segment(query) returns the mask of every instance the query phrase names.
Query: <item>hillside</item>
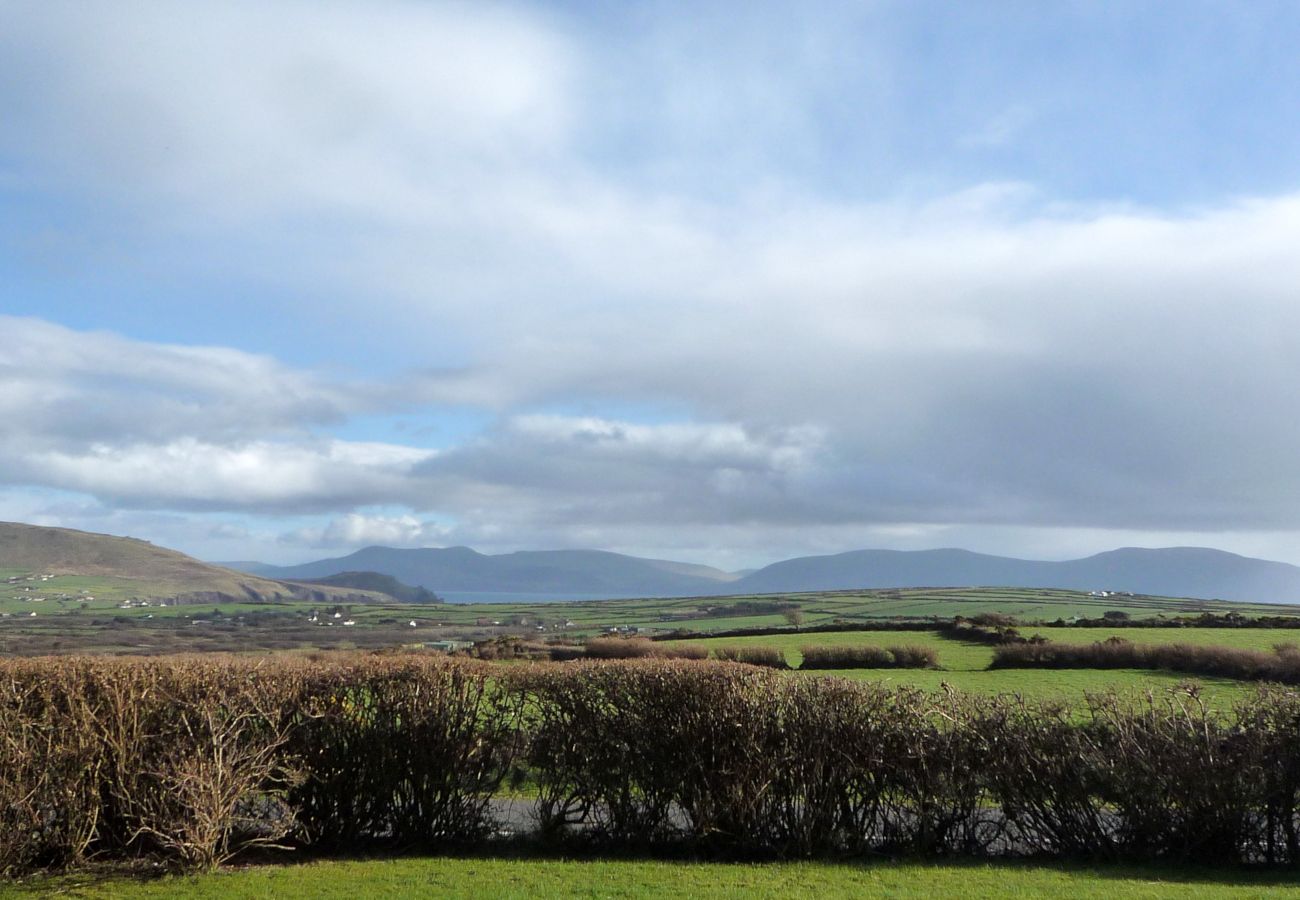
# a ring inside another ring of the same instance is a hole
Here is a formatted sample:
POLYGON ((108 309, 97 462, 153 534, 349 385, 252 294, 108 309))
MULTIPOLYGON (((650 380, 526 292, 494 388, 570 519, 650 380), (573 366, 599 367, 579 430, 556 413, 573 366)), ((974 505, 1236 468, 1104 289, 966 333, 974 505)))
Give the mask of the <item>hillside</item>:
POLYGON ((253 563, 232 564, 268 577, 304 580, 322 578, 349 571, 372 570, 433 591, 516 592, 633 597, 713 596, 906 587, 1017 587, 1130 592, 1165 596, 1270 603, 1300 603, 1300 567, 1203 548, 1119 549, 1081 559, 1055 562, 998 557, 957 549, 914 551, 867 550, 790 559, 747 573, 728 573, 708 567, 590 550, 531 551, 488 556, 465 547, 441 549, 404 549, 370 547, 347 556, 283 568, 253 563))
POLYGON ((388 597, 402 602, 426 604, 439 602, 437 595, 423 587, 407 585, 392 576, 374 572, 344 572, 317 579, 295 582, 307 585, 337 588, 352 588, 384 594, 388 597))
POLYGON ((0 569, 13 573, 90 578, 114 594, 149 599, 176 599, 182 602, 262 602, 297 599, 324 602, 366 602, 386 598, 368 591, 345 587, 293 585, 216 566, 139 539, 17 523, 0 523, 0 569))

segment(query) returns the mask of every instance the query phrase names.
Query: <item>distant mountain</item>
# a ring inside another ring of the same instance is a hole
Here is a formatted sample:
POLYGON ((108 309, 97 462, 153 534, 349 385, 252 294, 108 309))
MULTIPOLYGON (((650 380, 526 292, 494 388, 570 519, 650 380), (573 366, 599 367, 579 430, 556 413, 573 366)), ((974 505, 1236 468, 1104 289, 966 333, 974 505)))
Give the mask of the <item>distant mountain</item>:
POLYGON ((1113 590, 1167 596, 1259 602, 1300 602, 1300 568, 1282 563, 1259 560, 1208 548, 1122 548, 1081 559, 1058 562, 1034 561, 985 555, 957 549, 918 551, 863 550, 828 556, 801 557, 773 564, 740 579, 730 587, 737 591, 763 593, 787 591, 895 587, 938 587, 993 586, 1058 588, 1078 590, 1113 590))
POLYGON ((294 583, 340 588, 353 588, 380 593, 402 602, 427 604, 440 602, 437 595, 423 587, 407 585, 391 576, 375 572, 343 572, 338 574, 294 583))
POLYGON ((358 570, 376 571, 433 591, 464 592, 513 592, 621 596, 704 596, 899 587, 957 587, 996 586, 1121 591, 1156 595, 1257 602, 1300 603, 1300 567, 1203 548, 1119 549, 1076 560, 1048 562, 985 555, 958 549, 915 551, 864 550, 791 559, 745 573, 729 573, 708 567, 590 550, 533 551, 488 556, 465 547, 441 549, 402 549, 370 547, 347 556, 287 567, 251 563, 229 564, 277 579, 312 579, 358 570))
POLYGON ((637 558, 609 552, 588 550, 524 551, 499 555, 485 555, 466 547, 411 549, 369 547, 344 557, 285 567, 257 566, 258 573, 279 579, 296 580, 317 579, 348 571, 375 571, 433 591, 604 594, 612 596, 677 596, 714 595, 730 593, 725 587, 737 577, 712 567, 662 560, 637 558))
POLYGON ((354 588, 288 584, 213 565, 139 539, 17 523, 0 523, 0 568, 39 574, 88 576, 100 579, 147 599, 176 599, 181 602, 266 601, 301 599, 323 602, 347 603, 385 600, 382 595, 354 588))

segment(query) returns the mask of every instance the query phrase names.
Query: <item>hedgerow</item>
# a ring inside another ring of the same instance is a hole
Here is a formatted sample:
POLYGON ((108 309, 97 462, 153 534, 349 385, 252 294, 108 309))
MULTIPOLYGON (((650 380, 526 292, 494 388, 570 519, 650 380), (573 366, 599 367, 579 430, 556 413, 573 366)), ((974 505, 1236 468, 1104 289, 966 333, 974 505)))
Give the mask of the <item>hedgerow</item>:
POLYGON ((936 668, 938 664, 937 652, 932 648, 919 646, 898 646, 882 647, 869 645, 845 646, 812 645, 801 648, 803 660, 799 668, 810 670, 883 668, 936 668))
POLYGON ((779 856, 908 854, 1041 855, 1095 859, 1300 863, 1300 695, 1267 688, 1227 713, 1209 713, 1193 690, 1141 700, 1096 696, 1082 713, 1045 703, 890 688, 832 678, 794 678, 760 665, 655 659, 501 665, 428 655, 369 656, 355 653, 302 658, 36 659, 0 662, 0 867, 6 873, 144 857, 187 868, 211 867, 248 846, 284 846, 344 854, 380 848, 433 850, 496 839, 495 799, 508 779, 527 778, 535 790, 536 839, 598 850, 686 848, 703 855, 779 856))
POLYGON ((1112 668, 1162 669, 1195 675, 1300 684, 1300 651, 1292 644, 1278 644, 1272 652, 1229 647, 1176 644, 1136 644, 1117 636, 1090 644, 1071 644, 1049 641, 1003 645, 996 648, 989 668, 1112 668))

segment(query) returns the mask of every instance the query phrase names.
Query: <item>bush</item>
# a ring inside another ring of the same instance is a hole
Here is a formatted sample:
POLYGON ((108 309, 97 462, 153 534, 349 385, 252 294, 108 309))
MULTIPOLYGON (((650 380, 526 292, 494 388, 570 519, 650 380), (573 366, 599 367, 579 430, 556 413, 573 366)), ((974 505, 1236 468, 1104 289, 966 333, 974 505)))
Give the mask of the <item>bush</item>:
MULTIPOLYGON (((490 804, 507 777, 528 776, 537 787, 535 811, 544 838, 604 849, 676 848, 716 855, 1043 854, 1091 859, 1300 863, 1300 694, 1267 688, 1226 715, 1207 712, 1193 688, 1140 701, 1098 695, 1083 712, 1020 700, 903 690, 833 678, 789 677, 762 666, 655 659, 497 665, 430 654, 367 656, 354 653, 255 661, 228 658, 124 660, 46 659, 0 661, 0 869, 11 875, 93 857, 113 862, 143 855, 189 868, 209 867, 246 846, 286 843, 352 854, 372 845, 428 850, 487 839, 494 830, 490 804)), ((1127 659, 1134 647, 1120 640, 1085 651, 1107 661, 1127 659)), ((1053 647, 1016 645, 1007 654, 1047 654, 1053 647)), ((895 664, 906 648, 890 649, 895 664)))
POLYGON ((803 658, 800 668, 809 670, 874 668, 890 668, 895 665, 893 654, 884 648, 870 645, 858 646, 834 646, 812 645, 803 647, 801 651, 803 658))
POLYGON ((989 668, 1111 668, 1165 669, 1195 675, 1300 684, 1300 654, 1283 645, 1270 652, 1225 647, 1176 644, 1136 644, 1118 637, 1111 638, 1091 644, 1028 643, 999 646, 989 668))
POLYGON ((659 661, 581 663, 562 671, 538 668, 516 675, 537 717, 529 761, 539 785, 538 816, 545 837, 603 848, 637 849, 669 843, 725 853, 803 855, 845 851, 937 852, 975 848, 989 833, 976 815, 980 804, 979 760, 960 712, 968 701, 833 679, 791 679, 761 668, 729 664, 701 666, 659 661))
POLYGON ((492 665, 428 656, 390 658, 362 657, 339 664, 304 667, 297 671, 296 726, 286 749, 301 767, 304 778, 288 795, 301 824, 300 839, 315 846, 352 851, 370 841, 424 849, 479 840, 494 830, 489 801, 511 769, 522 742, 520 697, 506 688, 492 665))
POLYGON ((713 653, 718 660, 779 669, 789 668, 782 652, 778 648, 763 646, 738 645, 727 647, 717 647, 713 653))
POLYGON ((76 863, 87 850, 118 855, 150 854, 182 867, 211 868, 242 847, 279 841, 292 827, 291 816, 265 814, 277 808, 293 773, 282 752, 288 725, 277 712, 280 684, 257 666, 218 658, 198 660, 181 657, 168 660, 35 660, 4 663, 0 707, 0 789, 4 795, 0 859, 8 869, 76 863))
POLYGON ((815 645, 802 648, 803 660, 800 668, 811 670, 873 668, 937 668, 937 654, 932 648, 913 646, 893 646, 886 648, 868 645, 856 646, 828 646, 815 645))
POLYGON ((932 648, 912 645, 910 646, 891 646, 889 650, 894 659, 895 668, 938 668, 937 652, 932 648))
POLYGON ((654 643, 645 638, 601 637, 588 639, 585 646, 587 656, 594 659, 627 659, 644 658, 654 655, 657 649, 654 643))
POLYGON ((686 659, 708 659, 708 650, 701 645, 695 644, 667 645, 653 642, 646 638, 600 637, 588 639, 585 646, 585 656, 594 659, 635 659, 652 657, 686 659))

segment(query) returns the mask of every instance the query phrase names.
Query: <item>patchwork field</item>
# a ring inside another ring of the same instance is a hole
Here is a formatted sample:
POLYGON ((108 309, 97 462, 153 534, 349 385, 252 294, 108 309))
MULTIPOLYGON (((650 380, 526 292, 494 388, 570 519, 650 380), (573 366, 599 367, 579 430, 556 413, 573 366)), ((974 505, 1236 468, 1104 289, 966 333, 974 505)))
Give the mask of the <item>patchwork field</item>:
MULTIPOLYGON (((785 628, 793 617, 806 626, 903 621, 929 622, 990 612, 1005 613, 1033 623, 1099 616, 1117 609, 1134 617, 1187 616, 1235 611, 1245 615, 1298 615, 1300 608, 1152 597, 1097 597, 1074 591, 988 588, 902 589, 751 596, 477 604, 358 603, 338 605, 291 601, 171 604, 131 602, 138 584, 107 577, 55 575, 9 570, 0 570, 0 654, 249 651, 305 651, 334 648, 382 648, 449 640, 463 641, 508 634, 544 639, 581 639, 611 628, 654 634, 679 630, 707 633, 746 628, 785 628)), ((953 671, 978 670, 987 664, 988 651, 956 645, 941 649, 942 665, 953 671)), ((1207 630, 1149 631, 1135 629, 1118 632, 1134 640, 1156 640, 1173 633, 1183 640, 1212 640, 1207 630)), ((793 663, 806 637, 778 638, 793 663)), ((818 638, 898 643, 897 635, 818 638)), ((1077 629, 1079 641, 1103 640, 1110 630, 1077 629)), ((1074 640, 1070 628, 1056 632, 1030 625, 1025 632, 1060 633, 1056 640, 1074 640)), ((1287 638, 1290 632, 1268 632, 1264 648, 1287 638)), ((1237 629, 1224 629, 1230 641, 1247 640, 1237 629)))

